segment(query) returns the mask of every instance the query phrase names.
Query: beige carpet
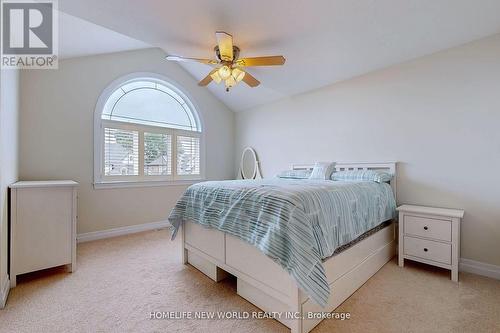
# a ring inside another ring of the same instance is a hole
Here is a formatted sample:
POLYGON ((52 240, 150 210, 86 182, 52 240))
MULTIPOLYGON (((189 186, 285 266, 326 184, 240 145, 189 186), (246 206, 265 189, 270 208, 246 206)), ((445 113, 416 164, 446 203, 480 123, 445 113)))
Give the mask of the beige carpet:
MULTIPOLYGON (((80 244, 78 248, 78 271, 72 274, 67 273, 62 269, 55 269, 22 277, 17 287, 12 289, 6 308, 0 311, 0 332, 251 332, 289 332, 288 328, 273 320, 151 320, 148 315, 153 311, 259 311, 252 305, 235 294, 235 280, 215 283, 193 268, 180 263, 180 241, 169 242, 167 231, 163 230, 80 244)), ((399 268, 394 260, 385 266, 337 310, 351 313, 350 321, 325 320, 312 332, 491 332, 500 331, 500 281, 467 274, 460 274, 460 284, 452 283, 446 271, 419 264, 409 264, 403 269, 399 268)))

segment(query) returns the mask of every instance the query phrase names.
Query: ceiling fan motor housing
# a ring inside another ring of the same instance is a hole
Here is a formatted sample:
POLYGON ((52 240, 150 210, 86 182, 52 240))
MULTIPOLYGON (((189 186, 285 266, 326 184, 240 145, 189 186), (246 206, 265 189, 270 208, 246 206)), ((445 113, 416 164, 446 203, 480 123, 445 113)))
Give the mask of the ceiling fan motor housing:
MULTIPOLYGON (((233 46, 233 61, 237 60, 239 57, 240 50, 239 47, 235 46, 233 46)), ((219 47, 220 46, 216 46, 215 45, 214 50, 216 54, 216 57, 219 62, 223 62, 225 60, 221 59, 221 57, 219 47)))

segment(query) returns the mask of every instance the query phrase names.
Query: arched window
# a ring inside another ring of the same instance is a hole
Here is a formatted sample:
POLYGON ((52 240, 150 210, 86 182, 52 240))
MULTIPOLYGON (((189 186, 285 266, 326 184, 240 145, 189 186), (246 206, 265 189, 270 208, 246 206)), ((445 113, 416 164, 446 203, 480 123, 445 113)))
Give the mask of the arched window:
POLYGON ((105 90, 98 101, 95 117, 95 164, 94 169, 96 186, 117 185, 129 184, 134 185, 155 184, 183 180, 201 179, 203 170, 202 155, 202 131, 199 117, 192 103, 185 94, 165 79, 155 74, 139 73, 118 80, 105 90))

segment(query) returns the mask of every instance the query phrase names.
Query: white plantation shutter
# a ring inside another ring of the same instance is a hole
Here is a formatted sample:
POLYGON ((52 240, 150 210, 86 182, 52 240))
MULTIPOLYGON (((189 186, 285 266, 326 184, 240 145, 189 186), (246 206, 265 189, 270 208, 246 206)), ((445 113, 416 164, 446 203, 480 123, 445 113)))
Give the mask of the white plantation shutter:
POLYGON ((150 176, 172 175, 172 135, 160 133, 152 133, 144 132, 144 175, 150 176))
POLYGON ((191 137, 182 135, 178 135, 176 138, 177 143, 176 147, 177 155, 177 174, 181 176, 194 175, 200 175, 200 137, 191 137))
POLYGON ((105 176, 133 176, 139 174, 139 136, 137 131, 121 129, 111 128, 106 127, 104 130, 104 172, 105 176))

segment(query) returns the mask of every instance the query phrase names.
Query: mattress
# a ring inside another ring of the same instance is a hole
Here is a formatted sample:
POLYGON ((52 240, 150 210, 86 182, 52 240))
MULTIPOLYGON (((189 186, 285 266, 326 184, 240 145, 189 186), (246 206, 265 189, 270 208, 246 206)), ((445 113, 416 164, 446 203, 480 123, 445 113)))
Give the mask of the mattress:
POLYGON ((381 230, 389 226, 393 223, 393 220, 388 220, 369 230, 361 235, 355 239, 349 242, 348 243, 338 247, 330 257, 326 258, 323 259, 323 262, 336 255, 339 254, 353 246, 372 235, 381 230))
POLYGON ((395 217, 395 201, 390 184, 364 181, 353 181, 347 182, 323 180, 267 179, 265 180, 241 180, 209 182, 198 183, 189 187, 171 212, 169 219, 174 230, 173 237, 183 222, 187 220, 223 231, 239 238, 254 246, 276 262, 296 280, 298 286, 316 302, 323 306, 327 303, 330 292, 322 260, 331 256, 340 248, 348 245, 382 223, 395 217))

